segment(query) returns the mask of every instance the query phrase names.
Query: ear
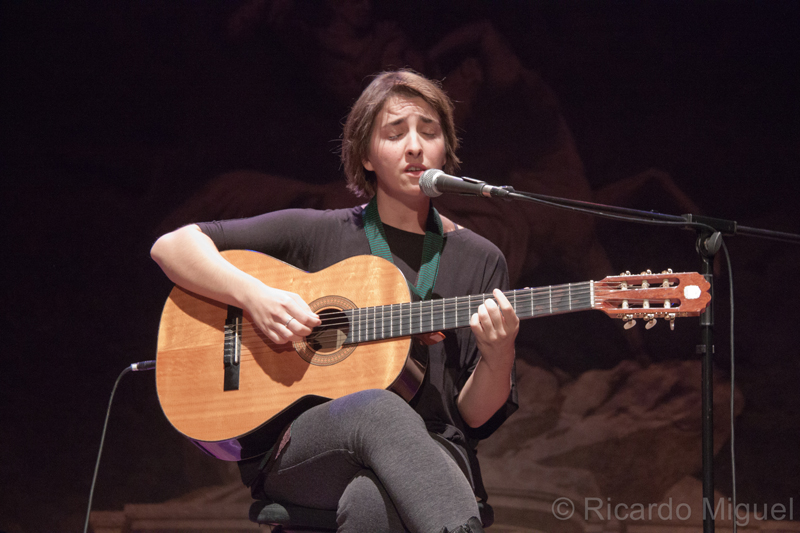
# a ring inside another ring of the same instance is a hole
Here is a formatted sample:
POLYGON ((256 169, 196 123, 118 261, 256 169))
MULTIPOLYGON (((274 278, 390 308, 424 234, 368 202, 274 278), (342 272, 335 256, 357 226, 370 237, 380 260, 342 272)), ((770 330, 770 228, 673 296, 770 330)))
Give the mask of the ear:
POLYGON ((374 168, 372 164, 369 160, 370 159, 366 159, 362 161, 362 163, 365 169, 369 171, 374 171, 374 168))

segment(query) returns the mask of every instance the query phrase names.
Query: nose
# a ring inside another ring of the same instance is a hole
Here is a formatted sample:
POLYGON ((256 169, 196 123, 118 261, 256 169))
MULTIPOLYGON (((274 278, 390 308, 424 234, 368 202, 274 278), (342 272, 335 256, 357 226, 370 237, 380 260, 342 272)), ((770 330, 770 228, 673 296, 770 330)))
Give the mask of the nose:
POLYGON ((408 142, 406 148, 406 153, 413 157, 418 157, 422 152, 422 144, 420 141, 419 134, 416 130, 411 130, 407 136, 408 142))

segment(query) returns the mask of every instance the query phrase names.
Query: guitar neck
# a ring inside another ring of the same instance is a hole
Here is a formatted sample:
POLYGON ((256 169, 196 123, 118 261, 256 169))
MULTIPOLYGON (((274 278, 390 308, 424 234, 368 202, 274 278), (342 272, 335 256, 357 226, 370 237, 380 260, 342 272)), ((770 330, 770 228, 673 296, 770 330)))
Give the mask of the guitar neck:
MULTIPOLYGON (((486 300, 494 298, 492 294, 476 295, 352 309, 344 311, 349 321, 350 327, 346 342, 351 343, 367 342, 458 328, 469 326, 470 318, 486 300)), ((594 308, 594 282, 590 281, 535 288, 518 289, 504 292, 519 318, 523 319, 588 310, 594 308)))

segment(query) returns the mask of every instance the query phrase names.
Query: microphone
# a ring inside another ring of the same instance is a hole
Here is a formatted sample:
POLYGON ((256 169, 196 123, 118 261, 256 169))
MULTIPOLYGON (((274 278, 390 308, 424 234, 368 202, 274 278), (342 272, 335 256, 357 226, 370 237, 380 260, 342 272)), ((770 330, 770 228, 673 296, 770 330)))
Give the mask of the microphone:
POLYGON ((419 185, 423 193, 429 197, 437 197, 445 193, 456 193, 466 195, 472 195, 488 197, 492 196, 503 197, 514 191, 513 187, 507 186, 500 187, 487 184, 485 182, 465 177, 456 177, 445 174, 443 171, 436 169, 425 170, 419 180, 419 185))

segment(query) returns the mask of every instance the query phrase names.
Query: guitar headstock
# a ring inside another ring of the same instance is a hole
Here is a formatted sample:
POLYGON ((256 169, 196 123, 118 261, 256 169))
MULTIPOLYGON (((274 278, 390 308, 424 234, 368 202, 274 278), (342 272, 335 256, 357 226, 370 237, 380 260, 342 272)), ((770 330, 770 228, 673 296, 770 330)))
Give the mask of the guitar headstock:
POLYGON ((626 272, 618 276, 609 276, 594 284, 595 308, 601 310, 613 318, 624 319, 626 329, 634 326, 637 318, 647 320, 646 329, 654 326, 658 318, 662 318, 670 322, 670 326, 674 329, 674 320, 679 317, 698 316, 703 313, 711 299, 710 284, 700 273, 673 273, 670 269, 659 274, 647 271, 637 275, 626 272))

